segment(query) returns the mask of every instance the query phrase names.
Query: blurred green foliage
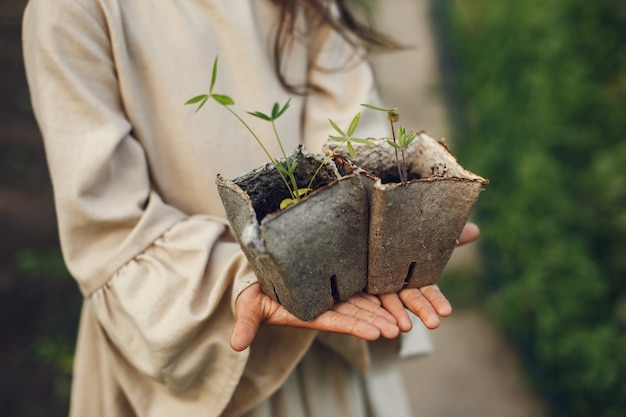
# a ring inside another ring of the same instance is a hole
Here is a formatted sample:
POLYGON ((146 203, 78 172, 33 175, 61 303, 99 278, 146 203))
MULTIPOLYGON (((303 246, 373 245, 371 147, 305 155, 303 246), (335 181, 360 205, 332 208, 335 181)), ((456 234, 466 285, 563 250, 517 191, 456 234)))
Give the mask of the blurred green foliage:
POLYGON ((64 264, 58 246, 43 249, 35 248, 18 250, 4 267, 5 285, 0 291, 0 326, 3 330, 0 352, 10 360, 6 361, 0 381, 0 408, 2 415, 27 417, 60 416, 67 415, 71 382, 72 366, 79 312, 82 299, 64 264))
POLYGON ((624 0, 471 0, 453 0, 432 3, 440 37, 444 76, 453 113, 455 152, 464 166, 492 180, 479 199, 475 212, 483 233, 481 241, 485 263, 489 313, 515 344, 538 391, 548 400, 553 416, 610 417, 623 415, 626 405, 626 202, 626 4, 624 0))

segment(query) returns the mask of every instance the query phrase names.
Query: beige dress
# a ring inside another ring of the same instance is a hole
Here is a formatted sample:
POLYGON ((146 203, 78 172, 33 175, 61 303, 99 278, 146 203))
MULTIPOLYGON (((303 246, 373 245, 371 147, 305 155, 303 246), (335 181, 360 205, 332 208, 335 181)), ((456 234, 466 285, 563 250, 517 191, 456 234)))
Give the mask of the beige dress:
MULTIPOLYGON (((219 54, 220 70, 215 92, 231 95, 240 114, 252 109, 268 112, 275 101, 284 103, 289 96, 275 78, 271 56, 273 31, 277 24, 273 6, 262 0, 31 0, 24 16, 24 55, 33 106, 43 136, 54 189, 61 244, 66 262, 84 296, 75 363, 70 415, 77 417, 176 416, 354 416, 377 415, 378 402, 368 392, 386 377, 398 381, 396 371, 362 374, 371 362, 366 343, 353 338, 263 325, 250 349, 237 353, 230 348, 229 339, 234 319, 234 302, 238 294, 256 280, 228 226, 214 182, 217 173, 229 178, 267 162, 263 153, 239 123, 221 107, 209 104, 197 114, 184 101, 209 89, 212 60, 219 54)), ((303 142, 310 151, 319 152, 329 132, 328 117, 345 127, 364 102, 377 102, 369 65, 356 60, 337 36, 327 33, 318 39, 315 55, 300 45, 292 50, 287 73, 294 83, 308 77, 325 91, 306 98, 294 95, 290 109, 278 125, 287 149, 303 142), (305 70, 313 58, 320 68, 337 68, 351 60, 345 71, 305 70)), ((272 138, 271 126, 264 121, 249 119, 250 126, 263 137, 272 138)), ((363 126, 372 137, 382 135, 384 124, 369 124, 365 116, 363 126)), ((387 397, 391 403, 403 404, 402 385, 387 397)), ((279 154, 273 141, 267 140, 271 153, 279 154)))

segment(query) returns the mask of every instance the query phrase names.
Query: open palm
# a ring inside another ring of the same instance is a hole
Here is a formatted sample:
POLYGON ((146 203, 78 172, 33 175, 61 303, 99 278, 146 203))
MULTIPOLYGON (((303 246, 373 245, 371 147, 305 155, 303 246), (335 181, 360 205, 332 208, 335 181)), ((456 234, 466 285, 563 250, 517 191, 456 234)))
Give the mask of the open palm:
MULTIPOLYGON (((367 340, 375 340, 380 337, 393 338, 411 329, 412 324, 406 310, 410 310, 421 319, 428 328, 436 328, 439 324, 439 317, 451 315, 452 306, 435 284, 419 288, 404 289, 397 293, 385 294, 378 296, 363 293, 357 294, 342 302, 335 305, 329 310, 308 321, 302 321, 289 312, 282 306, 262 292, 258 282, 245 289, 238 297, 236 303, 236 320, 231 336, 230 346, 237 351, 243 350, 251 344, 261 324, 286 326, 352 335, 367 340)), ((479 228, 470 222, 465 227, 459 239, 459 245, 471 242, 479 236, 479 228)))

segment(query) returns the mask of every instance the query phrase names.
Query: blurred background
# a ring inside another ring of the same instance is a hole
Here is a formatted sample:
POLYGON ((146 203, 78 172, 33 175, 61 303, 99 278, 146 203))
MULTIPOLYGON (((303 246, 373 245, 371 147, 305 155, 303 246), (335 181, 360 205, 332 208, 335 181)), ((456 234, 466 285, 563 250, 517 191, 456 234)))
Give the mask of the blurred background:
MULTIPOLYGON (((385 104, 398 107, 406 125, 446 139, 463 166, 491 180, 472 213, 482 230, 481 241, 457 251, 439 283, 455 305, 457 312, 433 333, 434 354, 406 365, 407 386, 423 417, 500 416, 621 417, 626 409, 626 87, 626 0, 387 0, 383 2, 369 1, 376 25, 413 49, 392 55, 375 55, 373 61, 385 104)), ((30 107, 21 54, 20 27, 25 0, 0 0, 0 358, 0 416, 66 416, 73 354, 81 296, 65 268, 59 252, 51 189, 41 141, 30 107)))

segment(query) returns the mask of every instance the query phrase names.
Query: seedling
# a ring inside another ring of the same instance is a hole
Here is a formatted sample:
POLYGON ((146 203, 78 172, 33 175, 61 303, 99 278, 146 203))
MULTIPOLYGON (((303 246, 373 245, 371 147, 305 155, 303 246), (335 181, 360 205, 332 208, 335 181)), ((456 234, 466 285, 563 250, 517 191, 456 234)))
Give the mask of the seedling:
POLYGON ((337 149, 346 144, 350 155, 353 157, 355 156, 354 148, 352 143, 359 143, 371 146, 375 144, 367 139, 353 138, 352 136, 357 127, 362 113, 358 112, 355 116, 351 122, 348 129, 346 134, 331 118, 329 121, 332 127, 338 132, 340 136, 332 135, 328 136, 330 140, 342 142, 335 148, 337 149))
POLYGON ((273 127, 276 139, 283 155, 284 161, 283 163, 271 155, 263 142, 239 114, 231 108, 236 102, 228 95, 214 93, 213 90, 217 80, 218 64, 218 57, 216 57, 213 64, 210 88, 208 94, 202 94, 194 97, 185 102, 185 105, 198 104, 196 112, 200 110, 210 98, 230 112, 233 116, 237 118, 253 137, 271 162, 275 166, 291 197, 285 200, 281 204, 281 209, 292 203, 299 201, 301 197, 307 194, 309 190, 298 188, 295 177, 296 162, 292 162, 286 154, 281 140, 276 129, 275 121, 289 108, 290 103, 290 99, 281 107, 278 103, 274 103, 272 110, 270 115, 257 111, 247 113, 258 118, 271 122, 273 127))
POLYGON ((394 124, 399 121, 399 115, 397 108, 391 109, 387 109, 369 104, 360 104, 364 107, 379 111, 386 112, 391 128, 392 136, 392 140, 388 140, 387 143, 394 148, 397 167, 400 180, 404 185, 408 180, 407 169, 405 159, 405 151, 417 136, 417 134, 414 130, 407 134, 406 128, 403 126, 398 126, 398 133, 396 134, 394 124))
POLYGON ((332 151, 330 155, 327 155, 318 168, 311 179, 308 187, 310 187, 314 179, 322 167, 326 162, 334 157, 337 152, 343 145, 347 146, 349 154, 353 157, 355 156, 355 152, 353 143, 358 143, 370 146, 375 146, 373 142, 366 139, 356 138, 352 136, 360 121, 361 114, 359 111, 353 118, 347 130, 347 133, 342 130, 332 119, 328 119, 330 124, 337 132, 341 136, 329 135, 329 140, 340 142, 332 151))
POLYGON ((213 64, 211 82, 208 94, 201 94, 188 100, 184 105, 197 104, 196 113, 211 99, 218 103, 240 121, 257 142, 276 169, 289 192, 290 197, 283 200, 280 204, 281 209, 298 202, 311 191, 314 180, 326 162, 333 157, 336 151, 343 145, 347 143, 349 153, 354 156, 353 142, 362 144, 373 145, 371 141, 351 137, 359 123, 361 114, 357 113, 353 119, 346 133, 334 122, 329 119, 330 125, 342 136, 329 136, 331 140, 341 142, 332 153, 323 160, 311 178, 306 188, 299 188, 295 176, 295 172, 297 165, 297 161, 291 161, 285 151, 277 129, 275 121, 286 112, 290 104, 291 98, 282 106, 275 102, 269 115, 260 111, 246 112, 250 115, 271 123, 276 140, 280 148, 284 162, 282 162, 271 155, 262 141, 240 115, 231 108, 236 104, 234 100, 228 95, 214 93, 213 90, 217 79, 218 65, 218 57, 216 57, 213 64))

